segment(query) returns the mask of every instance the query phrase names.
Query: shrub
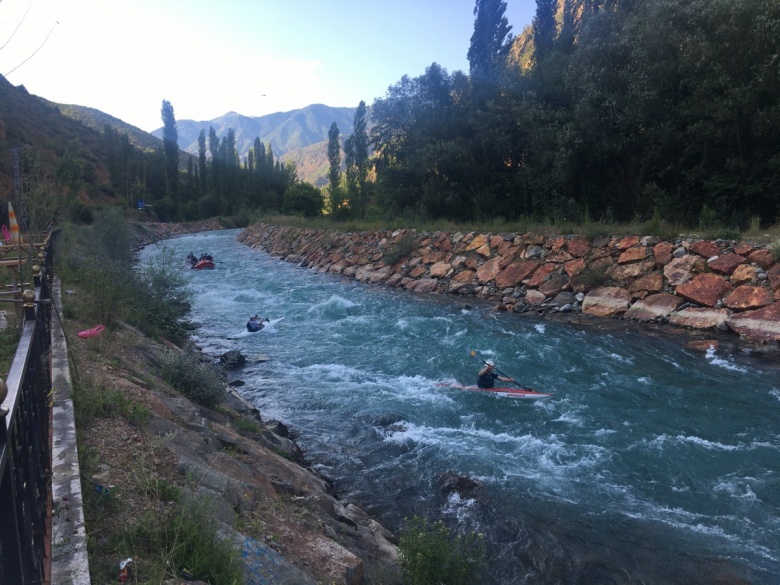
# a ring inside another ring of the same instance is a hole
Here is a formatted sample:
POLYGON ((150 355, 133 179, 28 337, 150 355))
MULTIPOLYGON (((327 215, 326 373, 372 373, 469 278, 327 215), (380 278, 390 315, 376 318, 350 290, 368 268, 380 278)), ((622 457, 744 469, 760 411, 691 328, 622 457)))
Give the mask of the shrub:
POLYGON ((320 190, 308 183, 295 183, 287 189, 284 195, 284 211, 300 213, 306 217, 314 217, 321 214, 324 204, 324 199, 320 190))
POLYGON ((582 272, 571 279, 572 284, 584 285, 588 290, 608 285, 612 282, 608 274, 608 267, 604 265, 602 266, 589 266, 582 271, 582 272))
POLYGON ((183 320, 190 308, 191 292, 186 285, 187 281, 179 267, 180 263, 171 249, 163 246, 160 253, 146 263, 134 274, 133 319, 147 334, 153 335, 159 332, 178 341, 183 340, 186 336, 183 320))
POLYGON ((159 357, 163 378, 174 388, 193 401, 206 407, 211 408, 219 404, 225 399, 226 393, 224 379, 218 368, 212 364, 201 362, 196 356, 189 352, 177 353, 170 351, 165 351, 159 357))
POLYGON ((770 249, 772 256, 773 260, 776 262, 780 261, 780 239, 775 241, 770 245, 770 249))
POLYGON ((453 536, 443 522, 439 521, 430 526, 425 519, 415 516, 411 521, 407 520, 399 541, 400 563, 404 583, 410 585, 470 585, 477 582, 476 575, 482 564, 485 550, 483 536, 474 532, 464 536, 453 536))
POLYGON ((415 236, 410 232, 406 232, 396 243, 391 245, 385 252, 382 259, 386 265, 391 266, 400 260, 406 257, 418 248, 415 236))

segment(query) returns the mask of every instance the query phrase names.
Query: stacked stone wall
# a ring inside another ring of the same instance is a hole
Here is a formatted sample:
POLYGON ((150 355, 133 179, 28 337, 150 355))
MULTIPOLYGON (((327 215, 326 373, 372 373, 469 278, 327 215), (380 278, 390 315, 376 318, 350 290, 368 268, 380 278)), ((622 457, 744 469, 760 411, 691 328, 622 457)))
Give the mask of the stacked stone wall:
POLYGON ((404 230, 367 232, 345 232, 277 226, 259 223, 248 227, 239 236, 240 242, 305 267, 354 278, 366 283, 381 284, 416 292, 476 298, 495 302, 497 309, 521 313, 526 311, 579 312, 590 315, 669 324, 690 329, 731 331, 751 341, 776 344, 780 339, 780 268, 768 246, 756 246, 743 242, 678 239, 673 242, 638 236, 586 238, 578 235, 504 234, 404 230))

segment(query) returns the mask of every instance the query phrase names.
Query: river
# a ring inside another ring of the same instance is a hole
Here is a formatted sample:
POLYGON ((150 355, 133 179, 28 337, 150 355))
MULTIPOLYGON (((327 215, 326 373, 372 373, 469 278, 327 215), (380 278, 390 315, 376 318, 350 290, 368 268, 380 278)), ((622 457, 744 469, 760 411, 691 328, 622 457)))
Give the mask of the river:
MULTIPOLYGON (((234 230, 182 236, 162 243, 176 254, 194 294, 191 318, 198 326, 194 340, 211 356, 236 348, 250 360, 246 368, 230 375, 246 382, 239 390, 258 407, 264 418, 281 420, 292 429, 311 466, 334 483, 343 500, 357 501, 392 530, 414 514, 445 521, 454 531, 480 531, 488 542, 486 568, 481 583, 496 584, 722 583, 777 584, 780 570, 780 378, 776 369, 750 356, 688 351, 678 341, 627 331, 602 332, 498 312, 452 298, 413 295, 299 267, 239 244, 234 230), (494 359, 499 369, 526 385, 554 395, 546 401, 509 400, 451 388, 445 384, 473 384, 484 359, 494 359), (478 486, 466 494, 446 493, 440 488, 443 473, 473 479, 478 486), (214 271, 192 271, 182 266, 189 251, 212 253, 217 263, 214 271), (255 313, 274 322, 253 335, 244 330, 248 315, 255 313)), ((152 245, 140 253, 143 261, 160 252, 152 245)))

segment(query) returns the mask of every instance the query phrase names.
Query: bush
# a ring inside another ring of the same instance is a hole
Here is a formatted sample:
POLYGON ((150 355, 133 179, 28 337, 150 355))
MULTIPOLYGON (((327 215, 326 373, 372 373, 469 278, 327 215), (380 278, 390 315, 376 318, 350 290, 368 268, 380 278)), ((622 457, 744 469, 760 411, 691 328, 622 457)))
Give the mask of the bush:
POLYGON ((389 247, 385 252, 382 259, 386 265, 391 266, 400 260, 406 257, 418 248, 415 236, 410 232, 406 232, 400 239, 399 241, 389 247))
POLYGON ((320 215, 324 206, 324 199, 320 190, 308 183, 296 183, 289 187, 284 195, 284 211, 300 213, 306 217, 314 217, 320 215))
POLYGON ((485 550, 483 536, 474 532, 464 536, 453 536, 441 520, 429 526, 426 520, 415 516, 411 521, 407 520, 400 538, 399 547, 401 568, 404 583, 408 585, 470 585, 477 582, 476 575, 482 564, 485 550))
POLYGON ((158 356, 164 380, 174 388, 193 401, 206 407, 212 408, 221 403, 226 397, 226 388, 222 374, 218 368, 212 364, 201 362, 196 356, 188 352, 178 353, 167 351, 158 356))
POLYGON ((780 240, 776 240, 770 245, 770 249, 772 256, 773 260, 776 262, 780 261, 780 240))
POLYGON ((191 292, 188 288, 186 279, 180 268, 180 259, 176 258, 172 250, 163 246, 160 254, 145 264, 134 274, 133 319, 145 333, 152 335, 160 333, 176 341, 182 341, 187 337, 183 320, 190 308, 191 292))

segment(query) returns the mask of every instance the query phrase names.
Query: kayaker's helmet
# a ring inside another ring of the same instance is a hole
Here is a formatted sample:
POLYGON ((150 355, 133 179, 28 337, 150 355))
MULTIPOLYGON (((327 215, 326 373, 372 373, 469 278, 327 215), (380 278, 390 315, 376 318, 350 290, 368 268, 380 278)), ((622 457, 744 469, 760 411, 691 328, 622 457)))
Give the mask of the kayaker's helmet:
POLYGON ((496 366, 495 365, 493 361, 494 360, 487 360, 486 362, 487 366, 492 367, 496 366))

